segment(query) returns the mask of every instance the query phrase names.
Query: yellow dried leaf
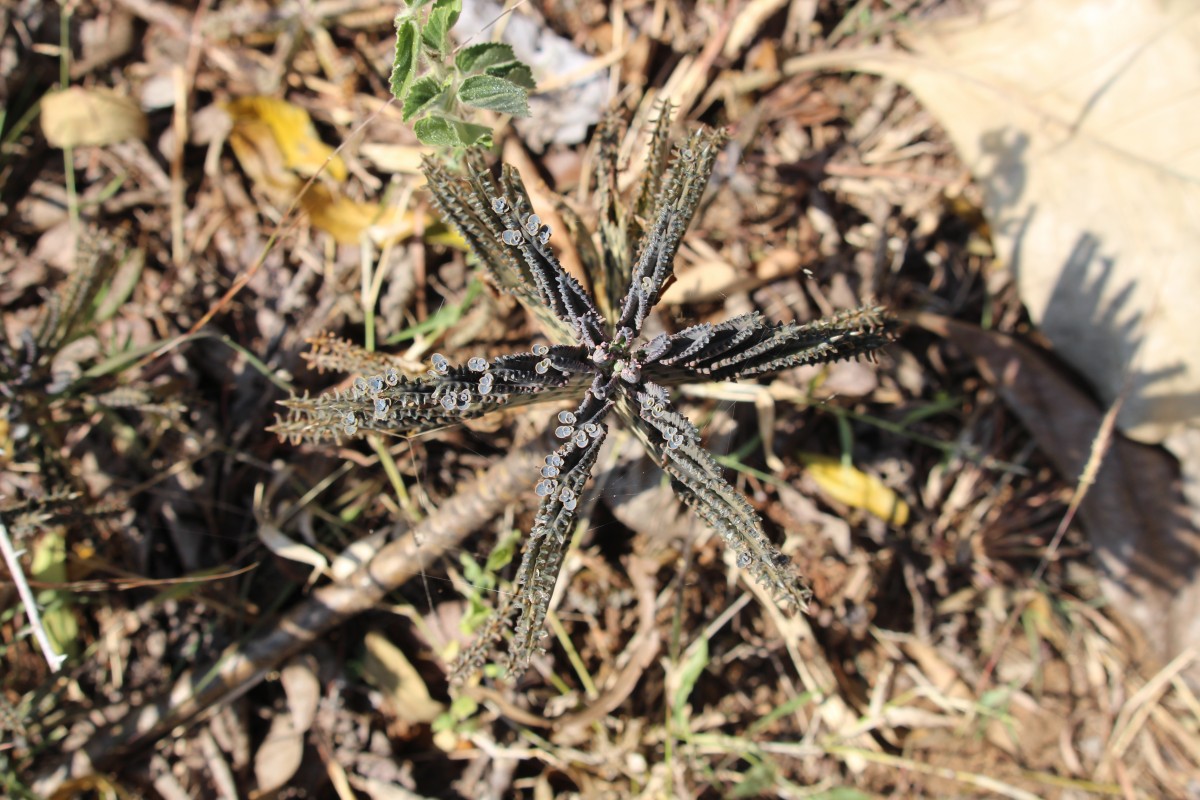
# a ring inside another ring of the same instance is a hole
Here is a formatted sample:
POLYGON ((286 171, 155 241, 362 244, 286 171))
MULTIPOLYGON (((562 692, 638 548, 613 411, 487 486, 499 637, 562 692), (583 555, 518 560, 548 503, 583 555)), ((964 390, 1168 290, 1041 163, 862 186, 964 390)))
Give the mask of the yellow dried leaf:
MULTIPOLYGON (((345 164, 318 136, 307 111, 282 100, 264 97, 243 97, 224 104, 232 120, 228 141, 243 171, 270 200, 279 207, 287 207, 305 186, 308 178, 325 164, 323 175, 340 182, 347 177, 345 164)), ((339 244, 360 244, 365 234, 378 244, 405 239, 413 235, 415 228, 413 212, 384 208, 380 204, 350 199, 328 184, 312 183, 300 198, 300 206, 307 214, 313 227, 330 234, 339 244)), ((465 243, 455 232, 450 234, 431 217, 426 216, 427 240, 465 249, 465 243)), ((418 153, 417 148, 411 148, 414 158, 418 153)))
POLYGON ((371 202, 360 202, 332 192, 324 186, 312 185, 301 199, 301 205, 308 214, 314 227, 329 233, 341 244, 358 244, 368 228, 376 227, 391 234, 384 239, 401 239, 411 236, 413 229, 411 212, 400 214, 394 209, 381 210, 380 204, 371 202))
MULTIPOLYGON (((338 182, 347 178, 346 166, 340 157, 334 154, 334 149, 320 140, 314 125, 307 111, 282 99, 258 96, 237 98, 225 105, 233 120, 235 133, 246 135, 247 129, 258 130, 256 125, 263 124, 275 148, 281 156, 285 167, 305 177, 309 177, 322 171, 338 182)), ((265 143, 261 133, 255 132, 252 137, 260 149, 265 143)))
POLYGON ((420 175, 423 157, 434 154, 434 148, 401 144, 389 144, 374 142, 365 142, 359 148, 360 154, 382 172, 420 175))
POLYGON ((303 184, 296 174, 287 168, 283 154, 276 145, 269 126, 260 120, 245 119, 235 125, 229 135, 229 144, 242 169, 255 185, 276 205, 285 206, 289 204, 303 184))
POLYGON ((877 478, 835 458, 818 454, 802 453, 800 458, 806 463, 807 471, 823 492, 836 501, 865 511, 895 525, 904 525, 908 521, 910 510, 906 502, 895 492, 877 478))
POLYGON ((102 146, 131 139, 144 138, 147 134, 147 123, 145 115, 135 101, 106 88, 91 88, 71 87, 65 90, 48 93, 41 101, 41 127, 48 143, 54 147, 63 148, 90 145, 102 146))
POLYGON ((13 444, 9 437, 9 424, 6 418, 0 416, 0 468, 6 467, 11 460, 13 451, 13 444))

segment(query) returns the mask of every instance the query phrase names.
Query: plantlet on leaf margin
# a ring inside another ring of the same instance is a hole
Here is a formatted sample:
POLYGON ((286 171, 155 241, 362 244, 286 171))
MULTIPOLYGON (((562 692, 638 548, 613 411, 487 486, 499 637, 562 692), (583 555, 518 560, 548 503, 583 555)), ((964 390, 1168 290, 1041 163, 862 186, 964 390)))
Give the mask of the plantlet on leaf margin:
MULTIPOLYGON (((751 504, 724 478, 721 466, 702 448, 698 429, 673 406, 670 389, 684 383, 732 380, 773 374, 794 366, 869 355, 890 341, 896 325, 879 307, 866 306, 807 324, 767 322, 754 312, 717 324, 704 323, 644 341, 642 327, 671 277, 678 247, 699 203, 725 136, 703 128, 672 148, 668 140, 669 109, 664 109, 652 130, 649 160, 627 207, 616 191, 618 124, 610 120, 602 126, 596 180, 601 209, 598 238, 577 234, 575 242, 598 299, 563 269, 548 245, 551 231, 534 212, 517 171, 504 165, 497 182, 478 151, 468 152, 466 179, 451 174, 442 163, 429 159, 424 166, 435 207, 460 232, 497 286, 515 296, 541 324, 553 344, 488 360, 477 357, 458 367, 436 353, 427 376, 411 378, 384 366, 378 374, 358 376, 351 390, 283 401, 289 412, 273 429, 282 437, 319 442, 373 431, 407 436, 452 425, 502 407, 577 398, 576 409, 559 413, 555 434, 562 442, 531 481, 540 504, 510 593, 452 669, 459 681, 477 672, 516 617, 506 665, 513 672, 523 672, 545 636, 544 621, 578 503, 615 414, 637 437, 669 477, 675 492, 734 550, 736 564, 765 586, 782 606, 803 610, 811 594, 787 557, 769 541, 751 504)), ((321 340, 321 352, 350 347, 321 340)), ((326 367, 336 364, 319 353, 314 361, 326 367)))

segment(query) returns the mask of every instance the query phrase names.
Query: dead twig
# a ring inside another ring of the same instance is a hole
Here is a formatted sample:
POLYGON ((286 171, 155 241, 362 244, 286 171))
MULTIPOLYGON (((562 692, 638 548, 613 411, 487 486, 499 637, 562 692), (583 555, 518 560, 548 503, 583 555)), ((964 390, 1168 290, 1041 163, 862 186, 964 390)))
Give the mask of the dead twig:
POLYGON ((528 494, 530 477, 540 464, 544 443, 538 441, 516 450, 445 502, 437 512, 400 539, 383 546, 369 561, 345 580, 322 587, 269 630, 227 650, 210 670, 189 672, 167 694, 152 705, 141 707, 88 737, 86 746, 42 771, 34 784, 38 793, 48 795, 66 781, 109 770, 195 717, 248 691, 285 660, 360 613, 370 609, 413 577, 413 564, 433 559, 458 543, 519 496, 528 494))
POLYGON ((51 671, 57 672, 66 658, 64 654, 57 653, 43 626, 37 604, 19 562, 19 556, 10 539, 7 526, 0 518, 0 551, 3 555, 21 599, 31 628, 51 671))

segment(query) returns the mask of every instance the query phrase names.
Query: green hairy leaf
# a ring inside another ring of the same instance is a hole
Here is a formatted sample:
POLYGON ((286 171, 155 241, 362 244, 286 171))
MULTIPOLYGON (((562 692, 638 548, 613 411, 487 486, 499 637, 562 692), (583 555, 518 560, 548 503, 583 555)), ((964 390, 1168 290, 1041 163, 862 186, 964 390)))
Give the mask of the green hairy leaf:
POLYGON ((470 121, 481 109, 528 117, 528 91, 535 86, 531 69, 517 60, 511 45, 499 43, 482 43, 469 46, 456 53, 452 52, 450 33, 461 12, 461 0, 410 2, 409 10, 396 18, 397 37, 390 86, 393 95, 402 102, 402 116, 405 122, 414 122, 414 131, 422 143, 433 147, 461 150, 472 146, 491 147, 491 129, 470 121))
POLYGON ((508 63, 486 68, 486 73, 497 77, 503 78, 529 91, 537 87, 530 66, 520 62, 508 63))
POLYGON ((477 75, 465 79, 458 89, 458 99, 464 104, 478 108, 496 111, 517 116, 528 116, 528 93, 524 88, 506 79, 490 75, 477 75))
POLYGON ((414 131, 421 143, 430 146, 453 147, 469 147, 475 145, 482 147, 491 147, 491 128, 435 115, 418 120, 414 125, 414 131))
POLYGON ((390 86, 393 96, 402 101, 406 100, 409 89, 415 79, 418 66, 420 49, 420 33, 416 22, 410 18, 397 19, 397 32, 394 61, 390 81, 390 86))
POLYGON ((439 81, 433 76, 424 76, 413 83, 403 105, 402 117, 405 122, 433 108, 443 97, 449 86, 449 81, 439 81))
POLYGON ((422 32, 422 39, 426 47, 439 54, 446 54, 449 50, 449 32, 457 20, 461 10, 461 0, 437 0, 429 14, 428 18, 422 32))
POLYGON ((456 66, 464 74, 479 72, 495 67, 508 65, 517 61, 513 48, 509 44, 497 43, 482 43, 463 48, 456 56, 456 66))

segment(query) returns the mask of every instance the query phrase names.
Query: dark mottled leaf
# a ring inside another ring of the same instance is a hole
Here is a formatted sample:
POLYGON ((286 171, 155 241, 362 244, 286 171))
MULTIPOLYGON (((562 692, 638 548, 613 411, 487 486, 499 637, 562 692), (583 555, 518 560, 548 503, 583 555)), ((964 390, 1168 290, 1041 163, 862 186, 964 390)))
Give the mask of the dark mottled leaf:
POLYGON ((806 609, 811 592, 796 572, 790 560, 772 544, 763 531, 760 518, 740 492, 724 479, 722 469, 701 446, 698 432, 689 420, 675 410, 664 390, 652 384, 634 400, 623 392, 616 405, 617 412, 668 475, 680 499, 718 533, 734 554, 736 564, 763 585, 781 605, 800 610, 806 609))
POLYGON ((513 294, 545 327, 557 341, 595 345, 603 336, 604 322, 582 286, 564 271, 549 246, 551 231, 534 213, 525 188, 514 170, 506 167, 498 184, 476 155, 467 160, 471 178, 467 181, 457 178, 436 162, 426 161, 426 172, 435 205, 444 218, 456 227, 500 287, 513 294))
POLYGON ((725 135, 721 132, 703 129, 691 135, 686 142, 676 148, 670 168, 656 196, 650 213, 653 223, 644 236, 630 276, 630 280, 616 327, 631 329, 635 335, 639 332, 646 316, 657 301, 662 288, 673 273, 673 262, 683 235, 692 220, 712 171, 718 151, 725 141, 725 135))
POLYGON ((513 640, 508 649, 508 670, 517 674, 525 670, 531 657, 541 651, 540 641, 545 637, 544 623, 581 497, 608 431, 603 421, 613 403, 599 401, 589 393, 574 412, 561 412, 555 434, 564 443, 547 457, 534 491, 541 499, 532 530, 525 544, 522 561, 514 580, 515 591, 508 595, 483 627, 483 632, 451 668, 451 674, 459 681, 481 668, 496 641, 500 639, 511 617, 516 616, 513 640))
MULTIPOLYGON (((426 376, 412 377, 402 374, 398 367, 349 355, 343 365, 368 365, 380 371, 356 376, 350 388, 326 393, 314 398, 294 398, 281 402, 289 411, 271 430, 294 441, 338 441, 371 432, 402 436, 411 436, 461 424, 464 420, 478 418, 495 410, 577 396, 591 383, 588 377, 569 374, 549 364, 574 364, 578 356, 572 348, 560 348, 556 354, 525 353, 478 361, 487 366, 451 366, 439 356, 433 357, 434 367, 426 376), (544 369, 539 366, 544 360, 550 362, 544 369)), ((329 351, 311 361, 316 365, 328 366, 338 362, 339 345, 328 345, 329 351)))

